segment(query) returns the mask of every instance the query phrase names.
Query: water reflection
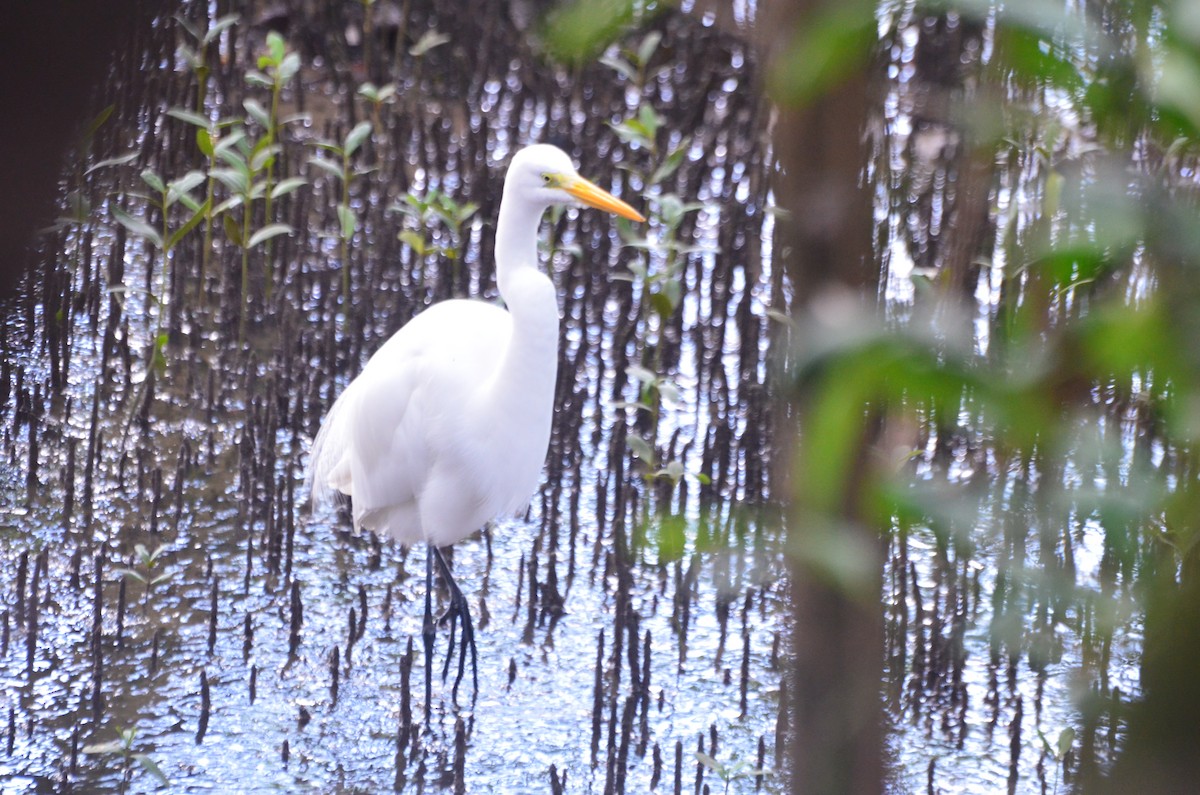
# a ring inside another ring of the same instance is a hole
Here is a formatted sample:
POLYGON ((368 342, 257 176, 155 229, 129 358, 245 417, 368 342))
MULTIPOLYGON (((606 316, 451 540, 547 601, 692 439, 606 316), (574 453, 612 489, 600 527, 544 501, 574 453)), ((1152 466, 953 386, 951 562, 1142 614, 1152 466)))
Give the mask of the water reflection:
MULTIPOLYGON (((74 175, 70 189, 91 199, 92 212, 55 232, 45 273, 4 327, 8 475, 4 581, 20 598, 3 616, 9 751, 0 767, 12 780, 142 791, 157 783, 133 754, 147 754, 173 784, 244 791, 284 788, 542 790, 551 775, 573 787, 640 792, 756 768, 772 768, 781 610, 777 529, 729 498, 758 502, 767 493, 762 386, 766 375, 762 292, 774 289, 756 258, 761 209, 740 200, 764 182, 765 160, 744 122, 758 107, 727 78, 746 60, 740 45, 678 15, 654 23, 664 42, 640 91, 600 65, 573 76, 549 66, 503 14, 447 16, 422 6, 397 26, 380 25, 351 42, 357 22, 324 9, 270 20, 304 62, 297 84, 282 91, 282 112, 307 114, 277 129, 278 154, 254 179, 306 178, 302 189, 224 210, 248 231, 281 222, 295 231, 251 248, 219 219, 207 233, 201 221, 165 256, 138 226, 113 220, 116 207, 158 229, 164 219, 140 199, 148 168, 167 181, 205 164, 195 125, 162 114, 163 107, 201 108, 210 120, 245 116, 247 97, 271 107, 244 74, 267 46, 267 25, 239 22, 214 42, 207 98, 197 102, 195 77, 175 51, 185 34, 163 18, 141 52, 119 65, 108 91, 116 109, 97 140, 93 163, 137 149, 134 160, 74 175), (567 212, 550 225, 548 263, 564 299, 563 357, 546 483, 526 518, 504 521, 454 549, 453 564, 480 622, 480 698, 469 710, 437 682, 432 730, 420 732, 421 667, 409 641, 419 633, 421 585, 406 551, 350 535, 337 513, 307 514, 300 477, 305 449, 331 399, 382 340, 428 303, 453 295, 496 296, 489 253, 504 158, 520 143, 559 135, 571 141, 580 169, 633 196, 685 134, 690 153, 650 193, 701 196, 708 206, 673 223, 671 238, 696 250, 660 248, 661 215, 646 248, 625 247, 608 222, 567 212), (311 163, 316 138, 338 143, 371 109, 355 96, 364 71, 380 82, 397 75, 398 92, 353 163, 348 186, 311 163), (433 188, 481 207, 461 239, 436 222, 420 227, 390 209, 407 194, 425 198, 433 188), (633 406, 642 392, 628 368, 654 363, 672 381, 656 428, 633 406), (621 144, 611 126, 635 115, 638 105, 652 105, 665 121, 655 150, 621 144), (684 287, 671 313, 648 309, 664 282, 613 279, 641 261, 649 275, 669 268, 684 287), (652 431, 648 456, 687 474, 649 481, 629 439, 652 431), (402 230, 427 233, 430 246, 462 245, 456 256, 419 252, 396 236, 402 230), (418 57, 412 44, 434 29, 450 38, 418 57), (130 726, 138 730, 123 752, 109 742, 130 726), (140 70, 141 63, 175 64, 175 69, 140 70), (722 766, 698 765, 697 748, 722 766)), ((213 134, 261 141, 273 135, 255 120, 213 134)), ((176 230, 190 217, 181 205, 165 221, 176 230)), ((182 14, 198 25, 204 9, 186 6, 182 14)))

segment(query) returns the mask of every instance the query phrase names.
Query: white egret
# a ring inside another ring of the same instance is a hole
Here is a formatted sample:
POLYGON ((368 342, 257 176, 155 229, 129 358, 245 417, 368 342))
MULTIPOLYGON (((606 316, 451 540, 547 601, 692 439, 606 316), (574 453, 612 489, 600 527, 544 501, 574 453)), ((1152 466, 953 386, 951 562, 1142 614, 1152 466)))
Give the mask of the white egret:
POLYGON ((455 620, 462 620, 462 640, 454 694, 463 676, 466 649, 470 650, 474 688, 477 692, 476 650, 469 608, 439 549, 464 539, 495 517, 523 509, 537 488, 550 438, 558 354, 559 309, 555 285, 538 267, 537 238, 541 216, 550 205, 577 202, 637 221, 646 220, 631 206, 578 175, 568 156, 556 147, 540 144, 521 149, 513 158, 506 175, 495 238, 497 286, 507 308, 477 300, 445 300, 422 312, 389 338, 335 402, 312 447, 308 473, 315 507, 337 491, 350 496, 355 525, 406 544, 427 543, 425 612, 422 635, 425 653, 427 719, 429 714, 434 634, 430 597, 435 559, 450 594, 450 606, 438 623, 450 622, 450 639, 443 675, 445 679, 455 650, 455 620))

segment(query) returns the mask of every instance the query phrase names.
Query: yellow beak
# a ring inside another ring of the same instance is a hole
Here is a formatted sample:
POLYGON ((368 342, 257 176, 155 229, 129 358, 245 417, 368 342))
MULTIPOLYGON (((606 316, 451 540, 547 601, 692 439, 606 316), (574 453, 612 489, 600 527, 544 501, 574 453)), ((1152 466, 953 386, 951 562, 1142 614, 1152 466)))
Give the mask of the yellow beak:
POLYGON ((644 222, 645 218, 628 204, 587 180, 577 175, 573 175, 565 178, 561 187, 573 197, 585 205, 613 213, 637 222, 644 222))

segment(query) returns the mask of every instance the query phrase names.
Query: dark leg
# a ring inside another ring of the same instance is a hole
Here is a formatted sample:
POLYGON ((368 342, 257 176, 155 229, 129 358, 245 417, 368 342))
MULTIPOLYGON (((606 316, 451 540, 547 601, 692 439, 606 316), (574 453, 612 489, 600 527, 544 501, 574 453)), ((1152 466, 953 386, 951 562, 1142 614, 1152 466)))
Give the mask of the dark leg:
POLYGON ((468 603, 454 579, 439 548, 431 546, 442 576, 450 592, 450 605, 444 615, 439 619, 439 623, 450 622, 450 644, 443 674, 444 680, 448 672, 455 645, 455 620, 462 620, 462 645, 460 649, 458 669, 451 697, 456 700, 457 690, 465 672, 466 650, 470 651, 472 675, 472 702, 477 695, 478 690, 477 667, 477 651, 474 636, 474 631, 468 603))
POLYGON ((426 578, 426 586, 422 634, 425 656, 425 723, 429 725, 431 713, 431 693, 432 665, 435 635, 435 626, 433 618, 431 598, 433 587, 433 571, 434 549, 433 545, 427 545, 426 578))

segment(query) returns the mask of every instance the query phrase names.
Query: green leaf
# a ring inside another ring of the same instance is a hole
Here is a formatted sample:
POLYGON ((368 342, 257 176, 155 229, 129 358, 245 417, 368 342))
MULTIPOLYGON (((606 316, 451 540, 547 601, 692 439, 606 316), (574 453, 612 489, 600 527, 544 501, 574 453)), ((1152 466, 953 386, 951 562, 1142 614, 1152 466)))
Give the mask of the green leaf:
MULTIPOLYGON (((227 152, 231 152, 232 148, 242 143, 245 138, 245 131, 238 129, 223 137, 215 143, 214 152, 217 156, 221 156, 227 152)), ((245 158, 241 158, 243 165, 245 158)))
POLYGON ((207 73, 207 68, 203 57, 199 51, 185 43, 180 43, 177 49, 180 58, 188 64, 188 66, 197 72, 203 72, 207 73))
POLYGON ((665 380, 660 379, 656 384, 661 400, 665 403, 673 405, 678 405, 681 401, 681 395, 679 389, 675 384, 665 380))
POLYGON ((337 204, 337 210, 340 226, 340 234, 343 240, 350 240, 353 236, 357 228, 358 220, 357 216, 353 209, 344 203, 337 204))
POLYGON ((648 441, 637 435, 632 435, 627 437, 627 446, 631 453, 636 457, 650 465, 653 466, 655 458, 654 450, 648 441))
POLYGON ((674 311, 675 307, 667 296, 661 292, 655 292, 650 297, 650 303, 653 310, 657 315, 665 321, 671 317, 674 311))
POLYGON ((99 161, 86 170, 84 174, 89 174, 98 169, 110 166, 119 165, 123 165, 132 161, 141 153, 136 150, 117 156, 99 161))
POLYGON ((640 106, 638 114, 638 120, 649 138, 654 139, 663 122, 662 118, 650 103, 645 103, 640 106))
POLYGON ((722 768, 720 764, 712 757, 704 752, 697 751, 693 753, 698 762, 705 767, 719 774, 722 768))
POLYGON ((370 135, 372 131, 372 123, 369 121, 362 121, 357 124, 346 136, 343 149, 344 153, 344 157, 349 158, 370 135))
POLYGON ((590 61, 612 43, 635 21, 635 7, 640 8, 642 4, 629 0, 574 0, 560 4, 548 15, 544 38, 547 48, 553 57, 564 62, 578 64, 590 61))
POLYGON ((188 233, 198 225, 208 214, 212 204, 211 198, 207 198, 203 204, 198 207, 188 221, 171 235, 168 241, 167 249, 173 249, 178 242, 188 233))
POLYGON ((241 248, 242 245, 242 231, 238 224, 231 215, 227 214, 223 216, 223 224, 225 232, 230 241, 241 248))
POLYGON ((420 38, 410 49, 410 54, 414 57, 420 57, 429 51, 450 41, 451 37, 436 30, 427 30, 420 38))
POLYGON ((219 143, 215 148, 215 153, 219 160, 226 163, 244 176, 248 183, 250 176, 250 168, 245 158, 240 152, 234 151, 232 147, 227 147, 223 148, 219 143))
POLYGON ((311 114, 304 112, 296 112, 298 113, 287 114, 277 119, 277 126, 280 126, 299 122, 307 124, 311 121, 311 114))
POLYGON ((258 172, 270 166, 274 161, 275 156, 281 151, 281 146, 277 144, 265 144, 266 139, 263 139, 255 148, 250 160, 249 165, 252 172, 258 172))
POLYGON ((281 83, 285 84, 291 81, 299 71, 301 67, 301 61, 298 53, 293 52, 286 55, 283 59, 278 68, 278 78, 281 83))
POLYGON ((634 381, 645 384, 651 384, 658 381, 658 375, 651 370, 643 366, 634 364, 627 366, 625 372, 634 381))
POLYGON ((797 29, 795 37, 777 59, 768 78, 769 92, 777 102, 791 106, 805 105, 824 92, 832 90, 849 75, 869 62, 878 35, 874 4, 863 0, 846 0, 824 5, 815 13, 808 15, 805 26, 797 29))
POLYGON ((90 140, 98 130, 111 116, 115 109, 115 104, 110 104, 104 108, 90 121, 84 134, 84 140, 90 140))
POLYGON ((258 101, 252 98, 248 98, 243 101, 243 106, 250 118, 260 126, 267 130, 271 129, 271 123, 270 116, 258 101))
POLYGON ((675 173, 683 161, 690 145, 690 138, 685 138, 675 149, 671 151, 655 171, 651 177, 648 184, 653 185, 657 184, 668 178, 675 173))
POLYGON ((140 573, 132 569, 122 568, 113 571, 113 574, 125 578, 131 578, 144 584, 146 581, 145 577, 140 573))
POLYGON ((135 759, 144 770, 155 778, 163 786, 169 785, 169 781, 155 761, 145 754, 134 754, 132 758, 135 759))
POLYGON ((379 87, 368 81, 360 86, 357 93, 374 104, 382 104, 391 100, 396 95, 396 89, 394 84, 389 84, 379 87))
POLYGON ((187 172, 184 176, 170 182, 167 187, 166 206, 170 206, 206 180, 206 176, 203 172, 196 170, 187 172))
POLYGON ((147 240, 159 249, 163 249, 163 241, 159 232, 149 224, 141 219, 133 216, 122 209, 114 206, 112 210, 115 219, 132 233, 147 240))
POLYGON ((307 160, 311 165, 315 166, 329 173, 340 181, 344 177, 341 168, 333 162, 325 158, 313 156, 307 160))
POLYGON ((660 562, 669 562, 683 558, 686 546, 686 521, 683 516, 675 515, 664 515, 659 517, 656 537, 660 562))
POLYGON ((424 257, 427 252, 427 242, 423 236, 412 230, 403 230, 397 237, 412 249, 418 257, 424 257))
POLYGON ((295 231, 290 225, 281 223, 273 223, 265 226, 253 233, 246 245, 247 248, 252 248, 264 242, 280 235, 291 234, 295 231))
POLYGON ((667 463, 665 467, 659 470, 656 474, 669 478, 672 482, 677 483, 682 478, 685 473, 684 467, 682 463, 676 460, 673 460, 667 463))
POLYGON ((142 171, 140 176, 143 181, 154 190, 161 194, 166 192, 166 188, 159 174, 148 168, 142 171))
POLYGON ((164 354, 169 338, 168 334, 164 332, 154 338, 152 362, 155 371, 160 375, 164 373, 167 366, 167 362, 164 354))
POLYGON ((1062 730, 1059 735, 1057 741, 1057 752, 1056 757, 1061 761, 1071 749, 1075 738, 1075 731, 1073 727, 1067 727, 1062 730))
POLYGON ((241 195, 234 195, 223 201, 212 209, 212 214, 215 216, 226 212, 244 203, 244 197, 241 195))
POLYGON ((119 753, 124 750, 124 745, 121 740, 114 740, 106 742, 86 745, 82 748, 82 752, 86 754, 106 754, 119 753))
POLYGON ((624 143, 638 145, 639 147, 652 150, 654 144, 647 134, 643 126, 635 120, 629 120, 619 125, 610 125, 613 130, 624 143))
POLYGON ((273 82, 271 78, 259 71, 253 70, 249 70, 245 75, 245 80, 247 84, 256 87, 269 89, 273 89, 273 82))
POLYGON ((210 28, 205 34, 202 41, 205 45, 209 44, 213 41, 225 30, 235 24, 240 20, 240 16, 236 13, 230 13, 215 20, 210 28))
POLYGON ((651 58, 661 42, 662 34, 657 31, 651 31, 644 37, 637 50, 637 59, 640 67, 645 68, 651 58))
POLYGON ((176 107, 167 110, 167 115, 206 130, 210 123, 208 119, 198 113, 184 108, 176 107))
POLYGON ((183 192, 178 195, 175 200, 184 205, 189 210, 193 212, 197 211, 201 207, 201 203, 193 196, 188 192, 183 192))
POLYGON ((237 169, 225 168, 218 168, 210 171, 210 176, 220 182, 229 189, 232 193, 243 196, 249 192, 250 185, 248 177, 243 173, 237 169))
POLYGON ((305 177, 292 177, 280 181, 272 190, 270 195, 272 199, 278 198, 294 191, 303 186, 307 185, 308 181, 305 177))
POLYGON ((599 63, 612 69, 628 81, 633 82, 637 80, 637 70, 630 64, 622 58, 605 56, 599 59, 599 63))
POLYGON ((673 312, 679 305, 682 298, 682 282, 677 278, 672 278, 662 282, 661 288, 662 293, 670 303, 673 312))
POLYGON ((285 41, 282 35, 276 31, 271 31, 267 34, 266 41, 269 55, 273 63, 277 64, 281 62, 286 52, 286 46, 285 41))
POLYGON ((212 159, 214 156, 214 146, 211 135, 207 129, 199 128, 196 132, 196 138, 197 146, 205 157, 212 159))

